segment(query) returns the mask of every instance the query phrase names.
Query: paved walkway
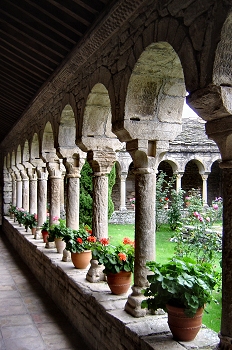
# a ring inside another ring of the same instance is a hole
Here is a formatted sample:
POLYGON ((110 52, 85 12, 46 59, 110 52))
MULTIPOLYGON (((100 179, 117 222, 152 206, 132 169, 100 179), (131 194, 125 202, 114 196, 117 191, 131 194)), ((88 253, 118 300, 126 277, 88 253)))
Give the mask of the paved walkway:
POLYGON ((0 328, 0 350, 75 350, 90 350, 64 315, 58 308, 48 295, 29 269, 23 262, 15 250, 11 248, 10 243, 0 231, 0 328))

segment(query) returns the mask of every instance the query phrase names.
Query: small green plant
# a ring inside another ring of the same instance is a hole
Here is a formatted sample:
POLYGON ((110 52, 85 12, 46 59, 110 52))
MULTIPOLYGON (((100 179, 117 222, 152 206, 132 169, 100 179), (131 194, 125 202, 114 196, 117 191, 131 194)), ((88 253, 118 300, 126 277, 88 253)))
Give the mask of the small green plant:
POLYGON ((124 238, 122 243, 115 246, 110 244, 109 243, 109 239, 105 238, 100 239, 102 240, 96 242, 92 247, 92 253, 93 259, 98 260, 99 265, 104 265, 105 269, 102 271, 107 274, 110 273, 117 273, 123 271, 132 272, 134 268, 134 241, 132 241, 128 238, 124 238))
POLYGON ((171 229, 171 230, 175 230, 181 225, 182 219, 182 214, 184 203, 183 197, 184 191, 182 190, 177 191, 174 189, 172 189, 171 192, 171 200, 169 205, 168 216, 168 222, 171 229))
POLYGON ((54 241, 55 238, 63 238, 67 231, 66 222, 64 219, 58 218, 54 218, 52 219, 56 222, 49 227, 49 242, 54 241))
POLYGON ((165 172, 160 171, 157 177, 156 184, 156 226, 157 230, 159 229, 164 220, 165 215, 166 217, 166 212, 164 208, 165 204, 169 202, 170 191, 176 179, 175 175, 170 179, 167 180, 167 176, 165 172))
POLYGON ((9 212, 9 214, 14 214, 15 215, 17 211, 16 205, 15 207, 12 203, 10 203, 9 212))
POLYGON ((198 308, 203 307, 214 299, 212 293, 217 284, 217 274, 213 269, 212 265, 207 263, 197 264, 194 260, 187 258, 181 260, 174 258, 168 262, 162 265, 153 261, 147 262, 146 265, 153 274, 149 274, 147 278, 150 284, 144 291, 144 295, 148 299, 143 300, 141 306, 155 311, 160 308, 166 310, 166 304, 179 307, 184 308, 185 314, 191 317, 195 314, 198 308))
POLYGON ((78 230, 74 230, 70 228, 66 228, 66 232, 62 239, 62 240, 66 242, 66 250, 67 250, 73 253, 80 253, 86 250, 90 250, 92 246, 96 241, 96 236, 95 238, 92 234, 92 230, 87 225, 83 226, 78 230))
POLYGON ((47 219, 43 224, 41 227, 41 231, 45 231, 49 232, 49 220, 47 219))

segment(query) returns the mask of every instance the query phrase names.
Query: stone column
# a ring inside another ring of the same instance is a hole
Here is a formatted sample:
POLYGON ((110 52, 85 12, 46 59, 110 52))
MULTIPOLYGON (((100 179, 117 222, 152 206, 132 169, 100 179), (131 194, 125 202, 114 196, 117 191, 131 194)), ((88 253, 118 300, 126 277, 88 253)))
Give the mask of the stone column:
POLYGON ((36 237, 34 238, 40 238, 41 234, 41 227, 46 220, 47 218, 47 172, 45 168, 41 168, 43 169, 37 169, 38 181, 37 186, 38 184, 37 191, 37 221, 38 225, 36 229, 36 237))
POLYGON ((17 196, 16 192, 17 194, 16 183, 16 179, 15 175, 13 171, 11 171, 10 174, 11 174, 12 182, 12 205, 14 206, 18 205, 17 204, 16 198, 17 196))
POLYGON ((64 182, 65 174, 63 174, 61 175, 60 188, 60 213, 63 214, 65 213, 65 205, 64 190, 64 182))
POLYGON ((135 170, 135 196, 136 200, 135 213, 135 255, 134 278, 134 284, 132 288, 132 293, 128 298, 125 308, 126 311, 136 317, 145 316, 146 310, 141 308, 141 302, 144 298, 141 292, 147 285, 147 277, 148 271, 145 266, 147 261, 154 260, 155 258, 155 215, 156 175, 154 170, 146 168, 139 168, 135 170))
POLYGON ((49 176, 50 190, 50 196, 49 200, 50 204, 50 214, 49 219, 50 225, 54 223, 54 217, 56 217, 60 218, 60 191, 62 175, 62 171, 60 170, 60 166, 59 161, 55 162, 47 162, 47 168, 49 176))
POLYGON ((16 176, 16 204, 17 208, 22 208, 22 179, 19 173, 17 173, 16 176))
POLYGON ((24 209, 24 210, 28 212, 29 210, 29 179, 25 171, 21 171, 22 183, 22 206, 24 209))
POLYGON ((66 226, 76 230, 79 229, 79 205, 80 185, 80 174, 81 173, 77 172, 74 174, 67 174, 67 190, 66 211, 66 226))
POLYGON ((181 181, 183 174, 178 173, 177 175, 176 173, 176 190, 178 193, 179 189, 180 191, 182 187, 181 186, 181 181))
POLYGON ((201 175, 203 183, 202 192, 202 196, 203 204, 204 206, 208 205, 207 189, 207 183, 208 175, 204 174, 201 175))
POLYGON ((232 161, 225 163, 221 163, 221 168, 223 168, 223 173, 222 177, 223 183, 223 229, 222 260, 222 307, 221 326, 221 330, 219 335, 220 341, 220 349, 227 350, 232 350, 232 295, 231 291, 232 281, 232 244, 231 246, 232 238, 232 218, 231 214, 232 198, 232 188, 231 184, 232 180, 232 161))
POLYGON ((126 184, 127 174, 121 174, 120 179, 121 180, 120 187, 120 211, 127 210, 126 207, 126 184))
POLYGON ((29 212, 32 214, 37 213, 37 175, 34 169, 30 169, 28 170, 29 182, 29 212))
POLYGON ((95 236, 99 239, 108 237, 108 177, 106 174, 102 174, 97 172, 94 172, 93 177, 93 214, 92 229, 94 233, 95 236))
POLYGON ((222 119, 210 121, 206 123, 206 134, 217 143, 221 154, 222 160, 219 167, 222 169, 223 197, 223 223, 222 246, 222 304, 221 325, 221 329, 219 334, 220 342, 219 348, 223 350, 232 350, 232 295, 231 291, 232 281, 232 221, 231 211, 232 203, 232 148, 230 147, 232 134, 232 116, 229 116, 222 119))

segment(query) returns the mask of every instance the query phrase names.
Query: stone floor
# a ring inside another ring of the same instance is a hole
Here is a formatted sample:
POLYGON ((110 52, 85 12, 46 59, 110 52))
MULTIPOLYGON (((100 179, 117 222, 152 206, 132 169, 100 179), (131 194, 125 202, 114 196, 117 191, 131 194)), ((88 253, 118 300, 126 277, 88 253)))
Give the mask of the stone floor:
POLYGON ((5 237, 0 232, 0 327, 0 350, 75 350, 90 350, 84 342, 81 337, 54 303, 34 276, 15 251, 11 248, 9 243, 5 237))

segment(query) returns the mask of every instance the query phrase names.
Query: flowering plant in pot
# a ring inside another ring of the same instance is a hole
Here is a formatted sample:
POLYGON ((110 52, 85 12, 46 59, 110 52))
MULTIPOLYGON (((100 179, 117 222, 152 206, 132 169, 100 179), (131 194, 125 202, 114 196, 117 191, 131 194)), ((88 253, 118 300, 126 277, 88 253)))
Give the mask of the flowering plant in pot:
POLYGON ((103 238, 93 244, 92 251, 93 259, 97 260, 99 265, 104 265, 104 269, 103 271, 107 276, 107 282, 113 294, 122 294, 126 292, 129 288, 131 284, 131 274, 134 268, 134 241, 132 241, 128 238, 124 238, 122 242, 115 246, 109 243, 109 239, 103 238), (115 278, 119 279, 119 286, 117 286, 117 281, 116 283, 115 278))
POLYGON ((43 238, 43 240, 46 244, 47 242, 47 241, 49 234, 49 220, 47 219, 43 224, 41 227, 41 231, 43 238))
POLYGON ((62 240, 65 235, 67 232, 66 221, 63 219, 56 217, 53 218, 53 223, 49 228, 49 236, 47 239, 48 242, 55 242, 55 245, 58 253, 62 253, 65 248, 66 245, 64 241, 62 240))
POLYGON ((27 231, 28 226, 31 229, 37 227, 37 214, 32 214, 28 212, 25 211, 23 217, 23 225, 24 225, 27 231))
POLYGON ((174 258, 167 263, 162 264, 152 261, 146 263, 147 267, 154 274, 149 274, 147 278, 150 284, 143 292, 147 299, 143 300, 141 307, 153 310, 162 309, 168 312, 168 324, 173 334, 176 339, 185 341, 194 339, 201 326, 201 316, 206 304, 211 302, 213 299, 212 291, 216 288, 217 282, 217 272, 214 271, 212 265, 208 263, 203 263, 199 264, 189 258, 178 259, 174 258), (178 316, 180 314, 184 325, 179 325, 178 316), (188 323, 191 318, 194 325, 190 326, 188 323), (174 315, 175 308, 177 308, 176 314, 174 315), (183 326, 183 334, 180 332, 183 326), (190 334, 187 333, 189 328, 190 334))
POLYGON ((96 238, 92 234, 92 230, 87 225, 83 226, 76 230, 69 228, 66 229, 66 233, 63 238, 63 240, 66 244, 66 250, 71 252, 71 258, 73 263, 76 268, 83 268, 87 267, 92 257, 91 246, 96 242, 96 238))
POLYGON ((23 225, 23 219, 25 211, 23 208, 16 208, 16 212, 15 215, 16 219, 21 227, 22 223, 23 225))
POLYGON ((9 213, 11 217, 14 217, 17 211, 16 205, 15 207, 11 202, 9 208, 9 213))

